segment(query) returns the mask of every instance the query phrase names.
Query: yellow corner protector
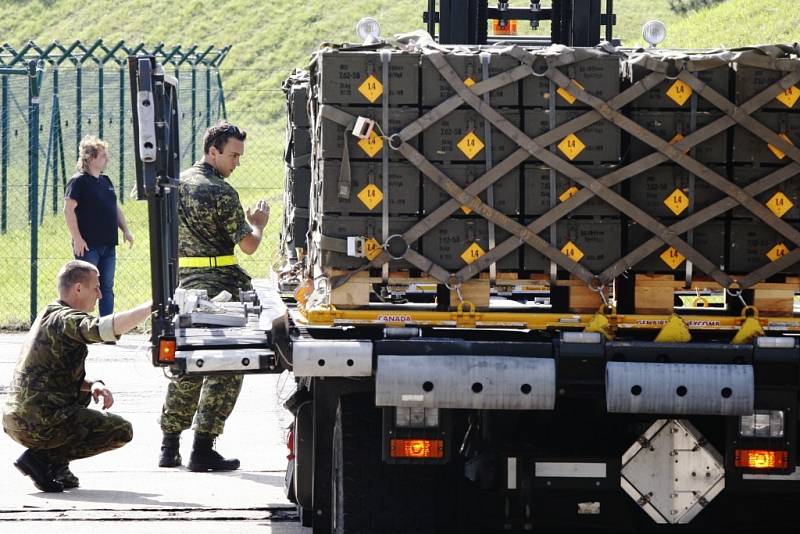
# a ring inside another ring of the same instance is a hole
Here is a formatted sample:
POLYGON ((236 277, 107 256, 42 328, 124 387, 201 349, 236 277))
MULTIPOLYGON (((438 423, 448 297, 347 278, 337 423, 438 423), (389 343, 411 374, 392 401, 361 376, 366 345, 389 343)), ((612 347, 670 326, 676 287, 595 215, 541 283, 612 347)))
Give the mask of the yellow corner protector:
POLYGON ((668 343, 686 343, 692 340, 691 335, 688 327, 682 318, 676 314, 672 314, 668 321, 660 331, 654 340, 655 342, 668 343))

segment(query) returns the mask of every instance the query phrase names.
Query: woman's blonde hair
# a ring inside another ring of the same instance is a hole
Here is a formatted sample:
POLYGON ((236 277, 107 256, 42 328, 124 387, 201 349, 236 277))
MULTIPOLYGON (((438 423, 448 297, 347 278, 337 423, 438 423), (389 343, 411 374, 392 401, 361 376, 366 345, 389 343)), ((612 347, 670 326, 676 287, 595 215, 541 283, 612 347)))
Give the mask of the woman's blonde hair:
POLYGON ((108 151, 108 143, 96 136, 92 135, 86 135, 81 141, 79 147, 79 157, 76 164, 76 170, 83 172, 89 172, 89 162, 98 156, 100 150, 108 151))

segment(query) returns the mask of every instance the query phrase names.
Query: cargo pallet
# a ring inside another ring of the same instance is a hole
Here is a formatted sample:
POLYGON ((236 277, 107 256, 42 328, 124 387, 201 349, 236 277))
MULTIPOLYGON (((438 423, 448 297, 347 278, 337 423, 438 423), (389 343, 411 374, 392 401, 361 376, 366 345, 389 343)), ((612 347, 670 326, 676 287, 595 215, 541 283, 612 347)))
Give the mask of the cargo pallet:
POLYGON ((394 50, 321 50, 311 68, 312 175, 311 226, 306 276, 313 280, 311 302, 341 310, 428 299, 442 312, 465 306, 491 314, 491 295, 523 296, 539 283, 546 312, 589 314, 612 301, 619 313, 668 315, 674 312, 737 316, 743 307, 755 306, 762 317, 793 316, 800 250, 799 148, 800 74, 788 48, 777 47, 672 58, 669 53, 592 49, 541 50, 512 47, 499 52, 433 49, 411 54, 394 50), (350 134, 359 116, 374 121, 374 130, 361 140, 350 134), (724 309, 703 293, 727 290, 724 309), (361 239, 362 253, 351 255, 347 239, 361 239), (692 292, 701 307, 681 305, 692 292))

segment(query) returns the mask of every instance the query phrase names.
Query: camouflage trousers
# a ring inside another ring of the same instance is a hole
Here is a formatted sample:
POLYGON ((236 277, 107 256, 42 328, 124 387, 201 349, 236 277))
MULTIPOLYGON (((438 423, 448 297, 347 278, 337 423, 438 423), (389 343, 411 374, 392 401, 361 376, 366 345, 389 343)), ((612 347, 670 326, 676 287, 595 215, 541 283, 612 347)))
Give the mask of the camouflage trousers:
POLYGON ((222 434, 226 420, 232 411, 242 387, 243 375, 226 375, 224 376, 187 376, 170 381, 160 420, 161 430, 166 433, 179 433, 189 428, 194 417, 194 431, 215 436, 222 434))
POLYGON ((131 441, 133 434, 132 425, 120 416, 87 408, 83 406, 75 406, 64 411, 65 418, 59 424, 46 427, 38 427, 12 413, 3 415, 3 426, 6 433, 13 439, 25 447, 35 450, 44 459, 52 464, 65 464, 73 460, 90 457, 108 451, 119 448, 131 441))

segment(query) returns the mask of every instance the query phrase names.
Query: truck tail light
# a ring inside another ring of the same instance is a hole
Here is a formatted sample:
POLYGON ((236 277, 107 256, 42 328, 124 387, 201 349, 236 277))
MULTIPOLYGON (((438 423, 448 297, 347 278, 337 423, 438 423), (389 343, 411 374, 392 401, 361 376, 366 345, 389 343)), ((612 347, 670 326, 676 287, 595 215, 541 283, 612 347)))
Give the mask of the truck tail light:
POLYGON ((175 363, 176 345, 176 340, 173 338, 159 338, 159 346, 158 361, 162 363, 175 363))
POLYGON ((392 439, 390 443, 390 457, 395 458, 428 459, 442 459, 444 456, 444 441, 440 439, 392 439))
POLYGON ((735 450, 735 466, 739 468, 754 469, 788 469, 788 451, 776 450, 742 449, 735 450))

